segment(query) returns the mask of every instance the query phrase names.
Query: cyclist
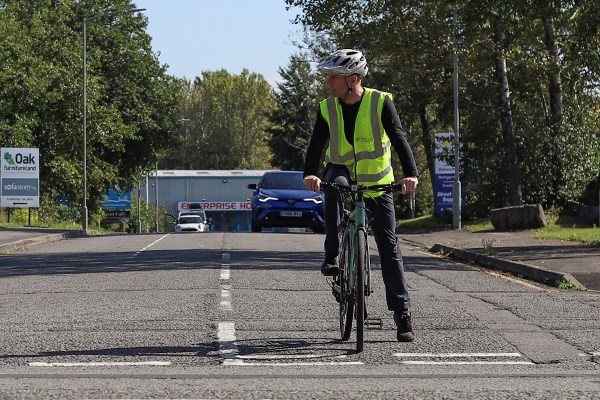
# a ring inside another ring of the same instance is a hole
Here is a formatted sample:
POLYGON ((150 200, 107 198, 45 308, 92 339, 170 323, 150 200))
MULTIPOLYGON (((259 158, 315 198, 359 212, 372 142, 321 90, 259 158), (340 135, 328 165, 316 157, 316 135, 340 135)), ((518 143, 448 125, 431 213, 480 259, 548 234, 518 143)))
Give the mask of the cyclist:
MULTIPOLYGON (((327 85, 331 95, 321 102, 305 158, 304 178, 305 188, 320 192, 319 164, 325 144, 329 140, 325 158, 323 181, 346 185, 353 183, 368 185, 385 184, 395 182, 391 164, 391 146, 399 156, 405 178, 401 182, 403 186, 402 192, 414 191, 418 183, 418 173, 413 155, 390 94, 361 86, 362 78, 366 76, 368 70, 366 58, 359 50, 343 49, 334 52, 317 66, 327 74, 327 85)), ((389 193, 375 194, 366 200, 370 214, 373 218, 370 225, 379 251, 388 309, 394 312, 394 318, 397 328, 397 341, 410 342, 415 339, 412 329, 409 297, 399 242, 395 234, 396 224, 393 195, 389 193)), ((326 231, 324 247, 325 257, 321 267, 322 275, 335 276, 340 272, 337 264, 343 207, 342 195, 333 191, 325 191, 325 211, 326 231)))

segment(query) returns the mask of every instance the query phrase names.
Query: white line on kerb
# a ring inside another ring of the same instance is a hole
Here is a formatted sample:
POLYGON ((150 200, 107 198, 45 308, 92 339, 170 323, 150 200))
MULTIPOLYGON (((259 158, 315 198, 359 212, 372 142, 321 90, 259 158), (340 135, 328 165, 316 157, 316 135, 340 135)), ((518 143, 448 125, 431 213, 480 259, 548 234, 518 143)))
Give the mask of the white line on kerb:
POLYGON ((165 238, 171 234, 169 233, 165 235, 156 240, 147 246, 143 248, 135 253, 134 254, 135 257, 152 246, 165 238))
POLYGON ((74 367, 97 366, 166 366, 171 365, 171 362, 151 361, 147 361, 143 362, 53 362, 49 363, 45 362, 33 362, 29 363, 29 366, 40 367, 74 367))

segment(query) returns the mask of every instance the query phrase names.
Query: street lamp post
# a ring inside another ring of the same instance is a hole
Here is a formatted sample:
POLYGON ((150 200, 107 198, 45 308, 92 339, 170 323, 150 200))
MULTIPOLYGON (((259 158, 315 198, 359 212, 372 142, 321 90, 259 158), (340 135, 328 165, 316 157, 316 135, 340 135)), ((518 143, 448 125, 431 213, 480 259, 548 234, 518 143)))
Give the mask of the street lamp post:
MULTIPOLYGON (((87 75, 86 60, 87 56, 86 52, 87 30, 87 23, 95 20, 99 18, 99 15, 92 15, 83 19, 83 173, 83 188, 82 211, 82 225, 83 233, 86 234, 88 230, 88 219, 87 196, 87 75)), ((122 13, 132 13, 145 10, 146 9, 134 8, 110 12, 103 15, 110 16, 122 13)))
POLYGON ((455 145, 454 143, 455 153, 454 159, 455 163, 455 177, 453 189, 453 229, 461 229, 461 196, 462 194, 460 178, 460 128, 458 102, 458 65, 457 42, 456 34, 457 28, 457 12, 455 7, 453 13, 453 74, 454 88, 453 92, 454 98, 454 103, 455 145))

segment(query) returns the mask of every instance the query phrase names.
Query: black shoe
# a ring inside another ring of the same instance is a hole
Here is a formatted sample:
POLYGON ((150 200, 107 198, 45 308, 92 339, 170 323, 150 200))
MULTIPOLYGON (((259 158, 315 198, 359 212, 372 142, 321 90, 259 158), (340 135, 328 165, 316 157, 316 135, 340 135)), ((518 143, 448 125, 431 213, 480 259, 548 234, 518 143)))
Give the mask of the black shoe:
POLYGON ((337 257, 329 259, 330 258, 326 258, 323 262, 321 266, 321 273, 325 276, 335 276, 339 275, 340 270, 337 266, 337 257))
POLYGON ((406 311, 398 312, 399 311, 394 312, 394 321, 397 327, 397 340, 400 342, 411 342, 415 340, 415 336, 412 330, 411 317, 410 311, 406 311))

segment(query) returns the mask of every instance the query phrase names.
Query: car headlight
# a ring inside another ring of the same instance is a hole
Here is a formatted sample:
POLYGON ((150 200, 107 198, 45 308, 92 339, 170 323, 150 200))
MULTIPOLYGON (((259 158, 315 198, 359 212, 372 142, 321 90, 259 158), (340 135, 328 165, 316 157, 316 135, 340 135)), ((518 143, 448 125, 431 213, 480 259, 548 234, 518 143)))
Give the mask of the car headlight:
POLYGON ((323 197, 321 196, 316 196, 318 197, 306 198, 302 201, 313 202, 316 204, 321 204, 323 201, 323 197))
POLYGON ((278 198, 270 196, 264 195, 265 194, 260 194, 258 197, 258 201, 262 202, 266 202, 270 200, 278 200, 278 198))

